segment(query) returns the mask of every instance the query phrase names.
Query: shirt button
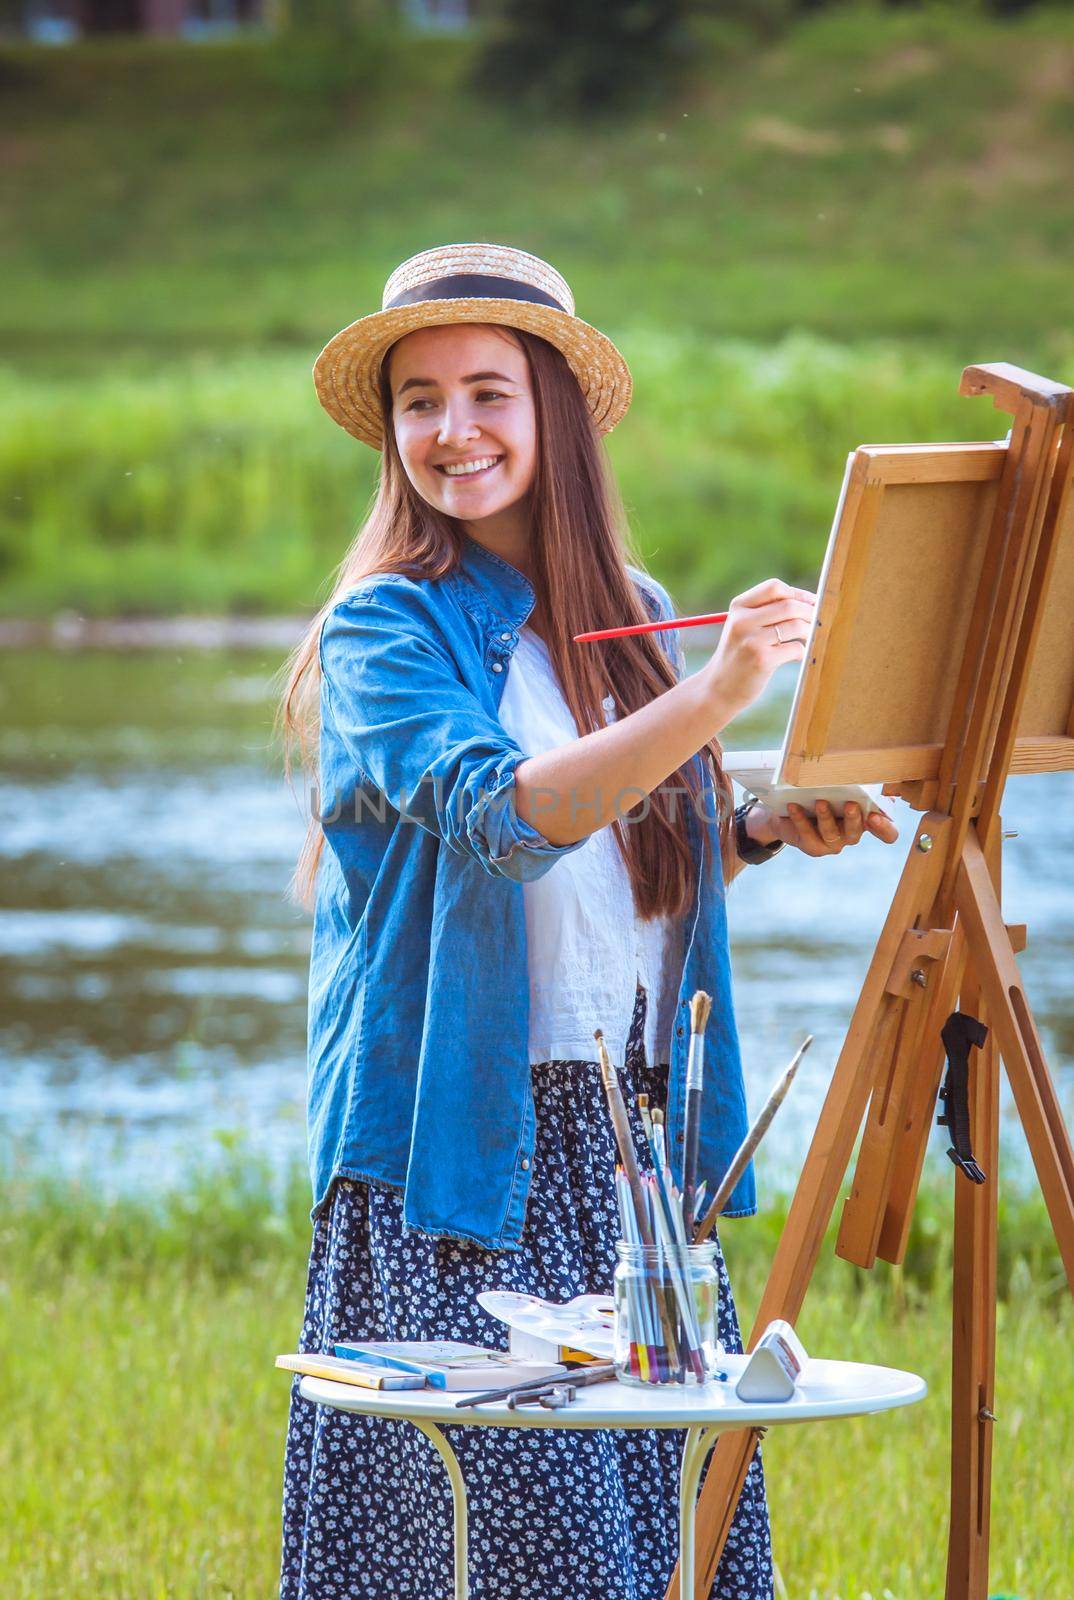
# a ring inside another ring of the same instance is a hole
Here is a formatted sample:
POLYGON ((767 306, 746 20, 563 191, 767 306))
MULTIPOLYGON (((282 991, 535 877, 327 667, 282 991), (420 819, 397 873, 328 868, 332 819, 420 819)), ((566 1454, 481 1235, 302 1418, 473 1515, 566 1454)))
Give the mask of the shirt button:
POLYGON ((684 1032, 683 1026, 680 1024, 676 1026, 676 1032, 677 1036, 681 1038, 684 1032))
POLYGON ((530 1169, 530 1159, 527 1157, 522 1157, 521 1164, 522 1170, 527 1171, 530 1169))
POLYGON ((677 1136, 677 1143, 681 1144, 684 1143, 684 1132, 679 1132, 677 1136))
POLYGON ((499 636, 501 641, 508 642, 511 640, 512 635, 508 632, 504 632, 499 636))
POLYGON ((503 672, 503 664, 497 661, 493 663, 492 670, 497 673, 503 672))

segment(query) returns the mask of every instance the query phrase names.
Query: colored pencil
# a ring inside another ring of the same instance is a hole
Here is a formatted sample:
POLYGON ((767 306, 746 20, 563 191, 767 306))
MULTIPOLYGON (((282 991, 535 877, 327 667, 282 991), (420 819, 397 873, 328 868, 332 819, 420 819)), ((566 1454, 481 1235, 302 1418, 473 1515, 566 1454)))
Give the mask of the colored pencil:
MULTIPOLYGON (((629 1326, 630 1335, 628 1364, 632 1375, 639 1376, 639 1369, 637 1343, 638 1333, 635 1308, 630 1287, 625 1291, 628 1304, 629 1326)), ((630 1234, 629 1209, 625 1199, 623 1189, 624 1176, 621 1168, 617 1163, 615 1171, 615 1184, 616 1198, 620 1216, 622 1239, 627 1242, 630 1234)))
POLYGON ((683 1327, 686 1359, 702 1382, 705 1376, 700 1348, 700 1332, 696 1319, 689 1279, 685 1232, 680 1201, 676 1198, 670 1172, 667 1166, 664 1139, 663 1112, 653 1110, 654 1133, 658 1160, 655 1173, 653 1208, 665 1253, 683 1327))
MULTIPOLYGON (((649 1364, 647 1350, 649 1339, 649 1331, 641 1294, 636 1278, 632 1275, 627 1279, 626 1296, 630 1329, 631 1368, 635 1374, 647 1377, 649 1364), (643 1362, 646 1371, 642 1372, 643 1350, 647 1351, 643 1362)), ((616 1189, 624 1241, 634 1246, 640 1243, 637 1218, 633 1213, 630 1192, 625 1175, 618 1166, 616 1172, 616 1189)))
MULTIPOLYGON (((673 1331, 673 1342, 668 1351, 668 1376, 673 1376, 677 1382, 685 1382, 689 1339, 680 1317, 671 1264, 663 1240, 662 1232, 657 1226, 654 1230, 656 1241, 656 1261, 657 1265, 655 1291, 662 1299, 667 1309, 668 1319, 673 1331)), ((659 1202, 656 1195, 654 1174, 647 1174, 650 1202, 654 1209, 659 1202)))
MULTIPOLYGON (((645 1343, 650 1370, 656 1375, 660 1366, 658 1350, 672 1335, 671 1327, 664 1320, 648 1291, 648 1262, 656 1243, 646 1248, 650 1255, 643 1258, 647 1263, 639 1281, 635 1279, 635 1289, 639 1299, 641 1325, 644 1330, 645 1343)), ((646 1204, 645 1210, 646 1232, 655 1239, 651 1209, 646 1204)), ((632 1226, 631 1241, 636 1245, 642 1244, 636 1221, 632 1226)), ((646 1186, 643 1180, 643 1193, 646 1186)))
MULTIPOLYGON (((668 1213, 664 1205, 658 1202, 655 1207, 657 1229, 661 1236, 683 1334, 683 1356, 701 1382, 705 1377, 698 1330, 689 1285, 689 1274, 680 1270, 680 1263, 685 1264, 684 1252, 680 1250, 673 1223, 669 1221, 668 1213)), ((676 1204, 670 1208, 674 1214, 680 1211, 676 1204)))
POLYGON ((574 642, 590 642, 614 638, 645 634, 664 630, 707 625, 718 625, 727 622, 728 612, 713 613, 667 620, 662 620, 585 632, 573 637, 574 642))

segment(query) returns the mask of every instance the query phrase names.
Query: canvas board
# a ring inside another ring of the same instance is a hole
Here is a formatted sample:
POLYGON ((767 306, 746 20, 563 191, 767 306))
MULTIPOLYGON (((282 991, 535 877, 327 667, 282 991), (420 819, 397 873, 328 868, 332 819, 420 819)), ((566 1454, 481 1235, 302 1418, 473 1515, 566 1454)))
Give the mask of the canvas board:
MULTIPOLYGON (((1006 442, 861 447, 849 458, 820 577, 816 612, 796 687, 775 778, 782 784, 905 783, 937 777, 1007 447, 1006 442)), ((1074 494, 1069 500, 1010 770, 1033 771, 1074 768, 1074 561, 1074 494)))

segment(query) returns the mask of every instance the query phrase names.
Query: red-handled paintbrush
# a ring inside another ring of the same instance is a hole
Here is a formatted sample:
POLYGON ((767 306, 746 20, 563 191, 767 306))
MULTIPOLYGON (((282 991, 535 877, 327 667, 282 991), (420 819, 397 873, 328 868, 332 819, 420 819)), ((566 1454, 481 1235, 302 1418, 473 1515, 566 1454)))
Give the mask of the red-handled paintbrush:
POLYGON ((728 612, 718 613, 651 622, 586 632, 574 636, 574 642, 587 642, 642 634, 676 628, 721 624, 727 622, 728 612))

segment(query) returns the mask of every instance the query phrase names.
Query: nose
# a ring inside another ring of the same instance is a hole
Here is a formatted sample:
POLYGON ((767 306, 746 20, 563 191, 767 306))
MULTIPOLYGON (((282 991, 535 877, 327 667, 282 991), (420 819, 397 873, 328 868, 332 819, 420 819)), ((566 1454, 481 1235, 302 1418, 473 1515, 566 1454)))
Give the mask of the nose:
POLYGON ((442 446, 457 448, 479 436, 480 427, 473 415, 468 394, 447 399, 438 435, 438 443, 442 446))

